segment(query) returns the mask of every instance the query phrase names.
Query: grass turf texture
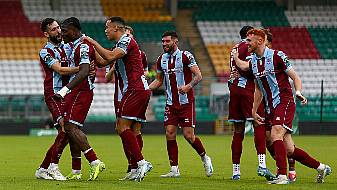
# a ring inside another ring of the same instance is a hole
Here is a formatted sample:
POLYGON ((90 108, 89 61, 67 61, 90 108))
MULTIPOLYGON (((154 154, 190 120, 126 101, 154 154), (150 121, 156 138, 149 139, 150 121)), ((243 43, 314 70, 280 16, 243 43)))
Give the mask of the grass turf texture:
MULTIPOLYGON (((158 177, 169 171, 169 165, 167 157, 165 136, 161 135, 152 136, 148 135, 144 135, 144 147, 143 151, 145 158, 153 164, 154 168, 145 178, 143 182, 119 181, 125 174, 127 163, 124 157, 119 136, 114 135, 108 136, 97 136, 89 135, 88 139, 99 157, 106 165, 106 169, 99 177, 97 181, 87 182, 89 168, 87 160, 82 155, 82 180, 78 181, 51 181, 35 179, 34 172, 40 164, 47 150, 55 138, 51 137, 5 136, 0 136, 1 151, 0 164, 0 189, 91 189, 158 189, 162 190, 169 189, 203 189, 238 189, 242 190, 247 189, 320 189, 337 189, 337 178, 335 174, 337 163, 337 140, 336 136, 295 136, 294 139, 297 145, 302 148, 321 161, 328 164, 332 167, 333 171, 332 175, 328 176, 324 184, 315 184, 316 171, 303 166, 297 162, 296 167, 298 180, 294 183, 286 186, 272 185, 267 185, 265 179, 257 176, 257 158, 252 136, 246 136, 244 142, 244 148, 241 163, 241 181, 235 181, 229 180, 232 174, 231 153, 230 145, 231 143, 231 136, 200 136, 208 155, 212 158, 214 170, 213 176, 209 178, 205 176, 204 170, 200 158, 188 143, 184 140, 182 136, 178 136, 180 177, 175 179, 165 179, 158 177)), ((62 174, 67 175, 71 170, 71 159, 68 146, 67 145, 59 164, 62 174)), ((267 152, 267 164, 271 171, 275 172, 275 163, 267 152)))

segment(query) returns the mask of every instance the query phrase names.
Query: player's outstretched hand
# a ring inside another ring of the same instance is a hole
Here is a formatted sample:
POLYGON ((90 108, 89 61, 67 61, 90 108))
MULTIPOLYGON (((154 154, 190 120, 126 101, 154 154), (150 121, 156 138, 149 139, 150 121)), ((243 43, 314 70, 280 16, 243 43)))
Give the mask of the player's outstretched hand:
POLYGON ((82 36, 81 39, 82 43, 84 41, 88 41, 90 43, 94 43, 95 41, 95 40, 88 36, 82 36))
POLYGON ((302 95, 300 91, 296 91, 296 98, 301 101, 301 105, 306 105, 307 103, 307 98, 302 95))
POLYGON ((238 57, 239 55, 237 48, 233 48, 233 51, 232 49, 231 53, 235 61, 236 60, 240 58, 238 57))
POLYGON ((184 94, 188 92, 192 89, 192 86, 188 84, 180 87, 178 87, 178 92, 182 94, 184 94))
POLYGON ((70 93, 71 90, 66 86, 63 87, 63 88, 54 94, 54 97, 58 99, 62 99, 69 93, 70 93))
POLYGON ((259 125, 265 124, 264 123, 264 119, 256 113, 253 113, 253 117, 255 122, 259 125))

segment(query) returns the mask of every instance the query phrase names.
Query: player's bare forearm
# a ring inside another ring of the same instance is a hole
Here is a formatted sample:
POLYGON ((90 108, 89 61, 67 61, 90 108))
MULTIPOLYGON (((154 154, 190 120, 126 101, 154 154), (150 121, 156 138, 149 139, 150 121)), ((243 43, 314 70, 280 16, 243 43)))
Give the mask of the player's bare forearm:
POLYGON ((66 85, 67 88, 71 90, 75 88, 77 86, 89 75, 89 64, 81 64, 79 68, 79 72, 77 73, 75 77, 71 82, 66 85))
POLYGON ((105 76, 107 82, 112 82, 114 75, 114 70, 112 69, 110 70, 109 71, 105 76))
POLYGON ((296 92, 295 91, 296 98, 300 100, 302 105, 308 104, 307 103, 307 99, 306 97, 302 95, 302 82, 298 75, 297 74, 292 67, 291 69, 287 71, 288 76, 293 80, 294 85, 296 92))
POLYGON ((295 90, 301 92, 302 90, 302 82, 301 80, 293 68, 291 69, 287 72, 287 73, 289 77, 293 80, 295 90))
POLYGON ((86 36, 82 38, 82 40, 86 40, 90 42, 94 47, 95 49, 102 58, 106 60, 111 61, 113 60, 111 56, 113 51, 106 49, 100 45, 97 41, 87 36, 86 36))
POLYGON ((162 85, 157 79, 153 81, 149 86, 150 90, 154 90, 160 87, 162 85))
POLYGON ((201 72, 200 74, 194 75, 193 79, 192 80, 188 85, 192 86, 190 87, 192 88, 198 84, 202 79, 202 77, 201 72))
POLYGON ((163 83, 163 74, 161 73, 157 73, 156 78, 149 86, 150 90, 154 90, 160 87, 163 83))
POLYGON ((255 113, 257 112, 258 108, 261 103, 263 98, 262 93, 258 86, 256 85, 258 84, 255 84, 254 99, 252 112, 255 113))
POLYGON ((69 75, 74 74, 78 72, 79 72, 79 67, 61 67, 59 73, 61 75, 69 75))
POLYGON ((97 51, 95 51, 96 60, 95 61, 98 67, 100 68, 104 67, 110 63, 108 60, 103 59, 97 51))
POLYGON ((193 75, 194 75, 192 80, 188 85, 192 86, 190 87, 192 88, 198 84, 202 79, 202 75, 200 70, 198 66, 194 66, 189 69, 192 71, 193 75))

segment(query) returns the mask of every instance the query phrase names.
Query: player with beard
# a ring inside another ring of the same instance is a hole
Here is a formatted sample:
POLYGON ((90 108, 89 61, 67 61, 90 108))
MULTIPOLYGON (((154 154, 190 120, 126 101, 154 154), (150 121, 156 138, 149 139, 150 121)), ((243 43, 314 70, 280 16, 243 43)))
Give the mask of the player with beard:
POLYGON ((94 48, 89 42, 80 40, 82 36, 80 23, 78 19, 74 17, 71 17, 64 20, 61 25, 62 36, 65 43, 69 43, 72 48, 69 55, 70 67, 79 67, 79 72, 71 76, 70 82, 56 93, 54 97, 65 100, 65 107, 64 128, 70 139, 72 141, 78 146, 83 153, 90 164, 90 172, 89 181, 97 179, 98 175, 105 169, 105 164, 97 158, 96 154, 92 147, 90 146, 86 136, 80 129, 83 125, 91 105, 93 98, 93 93, 95 76, 96 66, 95 61, 96 57, 94 48))
MULTIPOLYGON (((41 23, 41 29, 45 37, 48 38, 48 42, 40 52, 40 63, 45 72, 44 87, 44 95, 46 104, 52 115, 54 124, 58 130, 58 134, 53 144, 49 149, 39 169, 35 172, 35 176, 40 179, 44 179, 67 180, 61 173, 58 166, 59 160, 64 148, 68 143, 69 139, 64 130, 64 103, 58 99, 55 99, 54 94, 67 84, 69 79, 69 75, 73 74, 79 71, 79 67, 68 67, 68 59, 64 48, 65 46, 62 42, 61 30, 59 25, 55 19, 51 18, 46 18, 41 23)), ((75 177, 80 179, 81 175, 80 171, 81 169, 81 153, 76 145, 74 145, 70 140, 70 148, 73 159, 72 160, 72 169, 76 171, 77 173, 75 177)))
POLYGON ((202 78, 201 73, 193 55, 187 51, 183 51, 178 48, 178 34, 174 31, 168 31, 163 33, 162 38, 162 44, 164 52, 157 60, 157 75, 155 80, 150 85, 150 89, 154 90, 160 87, 164 82, 166 90, 166 104, 164 116, 164 124, 166 132, 167 151, 171 168, 168 174, 161 175, 161 177, 180 177, 180 172, 178 166, 178 147, 176 139, 177 129, 178 126, 182 128, 184 137, 187 141, 195 150, 201 158, 205 170, 206 176, 210 177, 213 173, 213 168, 211 158, 207 155, 204 147, 200 139, 195 134, 196 121, 195 114, 195 101, 193 87, 197 85, 202 78))
POLYGON ((307 99, 301 94, 302 86, 302 82, 294 70, 287 56, 281 51, 270 49, 265 45, 266 35, 262 29, 253 29, 247 32, 247 39, 248 51, 252 53, 251 60, 247 63, 239 59, 237 51, 233 50, 233 55, 238 67, 245 71, 251 70, 255 77, 255 85, 254 100, 252 112, 255 121, 259 124, 266 124, 267 127, 271 125, 271 136, 272 144, 275 154, 275 158, 278 171, 277 179, 269 182, 271 184, 288 184, 286 160, 287 156, 310 168, 316 169, 318 174, 316 179, 317 183, 323 183, 326 176, 331 174, 331 169, 328 165, 321 163, 309 155, 303 150, 295 146, 291 136, 292 128, 292 123, 296 107, 289 80, 289 76, 293 80, 296 93, 296 98, 300 100, 303 105, 307 104, 307 99), (257 114, 257 108, 264 99, 265 111, 266 117, 264 118, 257 114))

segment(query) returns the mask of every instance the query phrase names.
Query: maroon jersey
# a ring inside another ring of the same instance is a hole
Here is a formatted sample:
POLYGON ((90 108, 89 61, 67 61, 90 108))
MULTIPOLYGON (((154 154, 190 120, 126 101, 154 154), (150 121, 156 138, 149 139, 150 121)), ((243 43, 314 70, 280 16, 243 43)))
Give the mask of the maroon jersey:
MULTIPOLYGON (((86 91, 91 90, 94 88, 95 73, 96 68, 95 63, 96 56, 95 58, 95 51, 93 45, 86 41, 81 42, 80 38, 71 43, 73 47, 73 51, 71 52, 69 60, 70 60, 70 66, 74 67, 79 66, 82 64, 89 64, 90 68, 90 75, 88 75, 86 79, 82 81, 79 85, 74 88, 78 90, 82 90, 86 91)), ((75 74, 71 76, 70 81, 71 81, 75 78, 76 74, 75 74)))
POLYGON ((67 77, 63 77, 58 73, 51 68, 54 63, 58 62, 63 66, 68 66, 68 61, 66 53, 63 47, 64 45, 65 44, 60 44, 60 46, 56 46, 49 42, 48 42, 43 49, 41 49, 39 54, 40 60, 41 65, 45 73, 44 86, 44 94, 46 98, 52 96, 64 86, 67 84, 69 79, 67 77))
POLYGON ((250 62, 250 68, 256 79, 258 85, 263 94, 265 102, 265 108, 268 113, 278 105, 282 102, 286 101, 287 103, 291 98, 293 102, 293 97, 292 90, 287 73, 292 67, 286 55, 281 51, 273 50, 266 47, 264 53, 262 57, 258 57, 254 53, 250 62))
POLYGON ((183 94, 178 92, 178 87, 189 84, 193 77, 191 72, 190 67, 197 65, 193 55, 190 52, 177 49, 173 54, 165 53, 160 56, 157 60, 157 73, 163 73, 164 77, 164 82, 166 90, 166 95, 167 99, 166 103, 169 105, 180 105, 184 104, 193 103, 194 99, 194 94, 192 89, 187 93, 183 94))
POLYGON ((122 93, 124 93, 128 90, 149 90, 148 84, 145 78, 144 73, 142 62, 141 55, 137 42, 132 38, 125 34, 119 39, 115 47, 123 50, 125 54, 122 58, 118 59, 115 66, 116 74, 115 76, 120 78, 119 84, 119 88, 122 89, 122 93))
POLYGON ((144 71, 148 71, 148 65, 147 58, 145 52, 140 50, 140 51, 142 62, 143 67, 144 71))
MULTIPOLYGON (((249 90, 253 90, 255 86, 254 85, 254 77, 252 73, 248 71, 243 71, 237 66, 232 54, 231 53, 230 62, 230 67, 231 71, 238 71, 238 72, 240 75, 241 76, 237 78, 233 78, 229 80, 230 83, 235 86, 248 89, 249 90)), ((250 59, 250 54, 248 51, 248 47, 245 41, 241 41, 236 47, 239 54, 239 59, 243 60, 247 60, 250 59)))

